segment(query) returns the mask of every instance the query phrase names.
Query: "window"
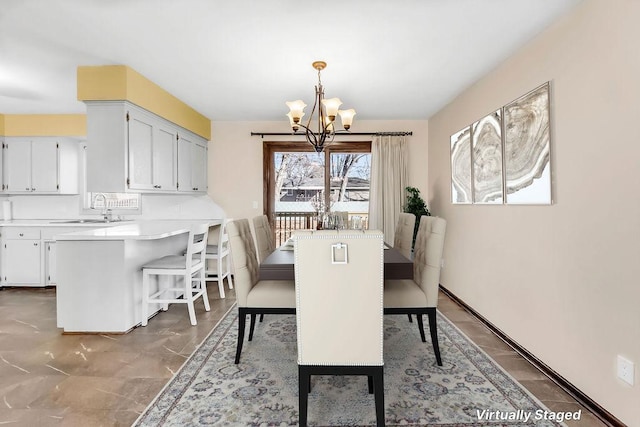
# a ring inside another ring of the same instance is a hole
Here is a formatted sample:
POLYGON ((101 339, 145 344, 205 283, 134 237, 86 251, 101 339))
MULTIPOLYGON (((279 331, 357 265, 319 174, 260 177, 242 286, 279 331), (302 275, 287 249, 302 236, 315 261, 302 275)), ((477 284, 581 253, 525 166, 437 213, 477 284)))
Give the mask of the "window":
POLYGON ((371 142, 334 142, 321 153, 316 153, 309 144, 297 142, 264 142, 264 190, 265 210, 275 231, 276 243, 280 244, 289 237, 292 230, 302 228, 315 228, 318 214, 327 211, 347 211, 350 217, 356 215, 367 219, 368 212, 371 154, 371 142))

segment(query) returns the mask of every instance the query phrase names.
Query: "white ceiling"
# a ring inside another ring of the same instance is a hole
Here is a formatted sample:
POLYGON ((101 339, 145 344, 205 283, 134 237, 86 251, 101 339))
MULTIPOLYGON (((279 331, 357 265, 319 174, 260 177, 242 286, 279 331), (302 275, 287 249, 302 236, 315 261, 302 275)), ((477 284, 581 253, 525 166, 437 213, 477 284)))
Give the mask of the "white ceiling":
POLYGON ((314 2, 298 0, 0 0, 0 114, 84 113, 84 104, 76 100, 76 68, 80 65, 127 64, 212 120, 285 120, 286 100, 302 99, 312 105, 316 73, 310 64, 317 59, 329 63, 322 76, 326 97, 341 97, 344 108, 356 108, 356 119, 427 119, 581 0, 327 0, 314 2))

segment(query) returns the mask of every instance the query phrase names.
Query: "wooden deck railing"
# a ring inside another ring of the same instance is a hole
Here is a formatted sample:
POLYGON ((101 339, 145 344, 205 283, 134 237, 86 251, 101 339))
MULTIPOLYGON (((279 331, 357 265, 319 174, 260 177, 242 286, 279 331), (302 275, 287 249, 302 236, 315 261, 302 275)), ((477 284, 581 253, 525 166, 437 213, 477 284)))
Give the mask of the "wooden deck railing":
MULTIPOLYGON (((315 229, 318 221, 318 216, 316 212, 275 212, 274 218, 275 222, 274 226, 275 230, 275 242, 277 247, 284 244, 291 235, 294 230, 303 229, 315 229)), ((349 216, 351 218, 356 215, 360 216, 362 218, 365 228, 367 228, 368 218, 368 213, 350 213, 349 216)))

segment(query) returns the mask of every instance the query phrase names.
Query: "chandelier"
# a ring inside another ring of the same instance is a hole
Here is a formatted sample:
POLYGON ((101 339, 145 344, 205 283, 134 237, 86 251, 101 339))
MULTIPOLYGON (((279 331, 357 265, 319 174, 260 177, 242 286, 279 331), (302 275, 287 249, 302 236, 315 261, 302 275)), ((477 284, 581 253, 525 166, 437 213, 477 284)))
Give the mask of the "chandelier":
POLYGON ((329 145, 333 140, 336 133, 347 132, 351 125, 356 112, 354 109, 342 110, 338 110, 342 103, 339 98, 324 99, 324 89, 321 82, 321 71, 328 65, 323 61, 316 61, 311 65, 318 71, 318 83, 315 87, 315 97, 314 104, 306 125, 302 123, 302 118, 305 114, 303 109, 307 106, 302 100, 290 101, 286 103, 290 110, 287 115, 294 133, 302 127, 307 140, 314 148, 317 153, 322 152, 325 146, 329 145), (342 125, 344 129, 336 131, 334 127, 337 115, 340 115, 342 125), (315 130, 311 128, 314 117, 316 113, 317 126, 315 130))

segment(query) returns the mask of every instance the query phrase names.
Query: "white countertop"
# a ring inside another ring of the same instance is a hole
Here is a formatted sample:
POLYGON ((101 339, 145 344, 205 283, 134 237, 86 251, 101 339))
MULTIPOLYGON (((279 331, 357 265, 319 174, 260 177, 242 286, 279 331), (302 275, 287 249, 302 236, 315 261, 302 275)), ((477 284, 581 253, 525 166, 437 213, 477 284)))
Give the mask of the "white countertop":
MULTIPOLYGON (((221 220, 204 220, 190 220, 186 221, 176 220, 166 220, 140 221, 113 226, 108 227, 96 228, 88 230, 61 234, 55 236, 56 241, 90 241, 113 240, 151 240, 160 239, 189 232, 192 225, 196 223, 207 222, 212 226, 221 224, 221 220)), ((99 226, 103 224, 96 224, 99 226)))
POLYGON ((0 227, 76 227, 90 227, 94 228, 101 227, 110 227, 125 224, 129 224, 133 222, 132 220, 105 222, 88 222, 84 223, 76 222, 69 222, 73 219, 25 219, 21 220, 12 220, 10 221, 0 220, 0 227))

